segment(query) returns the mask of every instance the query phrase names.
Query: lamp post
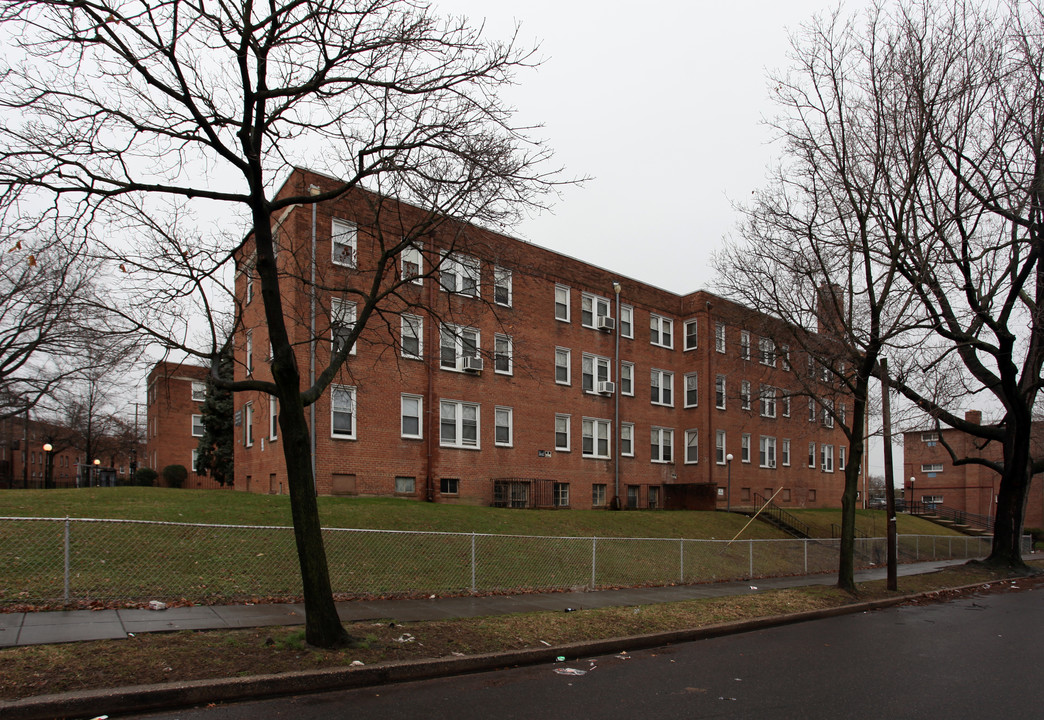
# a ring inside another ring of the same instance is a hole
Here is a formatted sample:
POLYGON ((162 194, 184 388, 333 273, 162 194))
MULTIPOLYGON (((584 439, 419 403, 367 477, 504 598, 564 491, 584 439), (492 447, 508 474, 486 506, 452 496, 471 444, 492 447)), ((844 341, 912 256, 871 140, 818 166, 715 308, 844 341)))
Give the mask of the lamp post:
POLYGON ((725 456, 727 467, 727 512, 731 512, 731 463, 734 457, 733 454, 730 453, 725 456))
POLYGON ((915 491, 914 493, 915 485, 915 477, 911 475, 910 480, 910 505, 906 510, 911 513, 913 512, 913 506, 915 502, 915 491))
POLYGON ((45 443, 42 447, 45 454, 44 488, 47 489, 51 487, 51 478, 53 470, 52 462, 53 454, 52 456, 53 446, 49 443, 45 443))
MULTIPOLYGON (((614 496, 612 508, 618 510, 621 506, 619 490, 620 482, 620 461, 621 439, 620 412, 620 386, 614 393, 614 423, 613 428, 615 436, 614 449, 614 496)), ((615 330, 614 378, 619 385, 621 368, 620 361, 620 351, 621 317, 620 313, 621 305, 621 294, 622 288, 620 283, 613 281, 613 287, 615 298, 615 306, 617 326, 615 330)), ((632 433, 632 449, 634 442, 633 431, 632 433)))
POLYGON ((93 478, 91 484, 93 487, 95 484, 100 486, 100 466, 101 462, 99 458, 95 458, 93 462, 93 478))

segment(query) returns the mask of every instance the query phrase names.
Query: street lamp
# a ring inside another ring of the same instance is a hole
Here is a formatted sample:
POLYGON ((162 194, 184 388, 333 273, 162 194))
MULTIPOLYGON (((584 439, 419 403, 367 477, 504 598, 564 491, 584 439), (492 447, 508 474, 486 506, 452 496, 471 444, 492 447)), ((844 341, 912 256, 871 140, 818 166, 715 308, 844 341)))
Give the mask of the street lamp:
POLYGON ((727 467, 727 512, 731 512, 731 463, 734 457, 733 454, 730 453, 725 456, 727 467))
POLYGON ((45 454, 44 488, 47 489, 51 487, 51 477, 53 470, 52 462, 53 454, 52 456, 53 446, 49 443, 45 443, 42 447, 45 454))
POLYGON ((915 493, 914 491, 915 485, 914 485, 916 477, 912 476, 910 478, 910 489, 911 493, 910 502, 910 506, 907 510, 908 512, 913 513, 913 508, 915 501, 915 493))
POLYGON ((100 466, 101 462, 99 458, 95 458, 93 462, 94 474, 92 485, 97 484, 95 485, 100 486, 100 466))

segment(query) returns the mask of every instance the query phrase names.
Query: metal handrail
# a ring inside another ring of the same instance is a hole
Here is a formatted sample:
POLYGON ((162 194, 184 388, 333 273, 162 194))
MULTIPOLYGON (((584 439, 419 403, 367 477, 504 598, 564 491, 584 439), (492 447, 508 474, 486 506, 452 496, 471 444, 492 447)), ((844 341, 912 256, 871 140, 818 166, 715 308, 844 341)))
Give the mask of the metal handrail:
POLYGON ((765 508, 760 511, 770 516, 784 529, 792 532, 792 533, 801 537, 808 538, 811 536, 811 527, 791 514, 763 497, 760 493, 754 493, 754 501, 757 508, 765 508))
POLYGON ((991 532, 994 528, 994 519, 988 516, 955 509, 939 504, 918 501, 907 504, 907 512, 916 515, 935 515, 943 519, 949 520, 955 523, 979 528, 991 532))

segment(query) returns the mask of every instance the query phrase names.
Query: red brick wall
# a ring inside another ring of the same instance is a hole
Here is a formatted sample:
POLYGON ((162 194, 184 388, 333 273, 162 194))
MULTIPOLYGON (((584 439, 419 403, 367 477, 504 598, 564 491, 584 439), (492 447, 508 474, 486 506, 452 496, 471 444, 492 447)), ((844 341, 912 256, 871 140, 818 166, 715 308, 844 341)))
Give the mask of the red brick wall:
MULTIPOLYGON (((356 350, 335 382, 357 388, 357 440, 331 439, 329 390, 316 403, 317 479, 320 494, 334 493, 337 476, 352 494, 393 495, 395 476, 415 477, 417 498, 427 497, 429 477, 435 500, 487 503, 492 499, 492 478, 540 478, 570 484, 570 507, 591 507, 593 483, 605 484, 607 501, 613 499, 615 461, 581 457, 582 417, 614 420, 615 398, 584 393, 580 384, 583 353, 614 359, 616 335, 581 326, 581 293, 588 292, 610 301, 610 315, 616 316, 613 281, 621 283, 621 303, 634 307, 632 338, 620 338, 620 360, 635 363, 633 396, 620 396, 620 420, 634 423, 634 457, 620 457, 620 493, 625 499, 627 485, 642 485, 641 507, 648 501, 648 487, 676 483, 726 483, 727 467, 715 463, 715 430, 725 429, 732 461, 732 504, 742 504, 743 489, 764 494, 786 486, 789 497, 777 496, 777 503, 794 506, 838 506, 843 482, 836 448, 847 444, 840 429, 826 429, 808 421, 805 400, 794 398, 791 418, 782 418, 782 402, 777 400, 777 418, 759 417, 758 384, 798 388, 787 372, 758 364, 757 332, 752 332, 751 360, 740 359, 739 326, 750 313, 703 291, 682 297, 541 248, 470 227, 458 238, 448 226, 426 238, 428 253, 452 246, 481 259, 481 300, 442 292, 435 277, 402 289, 401 298, 385 305, 388 315, 372 317, 356 350), (485 369, 480 375, 439 368, 439 320, 479 329, 485 369), (439 442, 440 399, 480 404, 480 450, 441 447, 439 442), (424 318, 424 362, 403 358, 393 341, 400 331, 396 313, 407 307, 424 318), (403 392, 424 396, 424 439, 402 439, 400 431, 400 399, 403 392), (655 426, 674 429, 673 463, 651 462, 650 429, 655 426), (673 408, 650 403, 650 370, 673 371, 673 408), (499 405, 514 409, 514 437, 510 449, 494 446, 494 409, 499 405), (512 336, 515 368, 510 376, 493 370, 494 334, 512 336), (493 306, 493 262, 512 271, 512 307, 493 306), (673 350, 650 345, 650 313, 673 319, 673 350), (555 413, 571 415, 571 452, 555 451, 555 413), (555 347, 571 349, 571 384, 555 383, 555 347), (759 468, 759 436, 777 437, 777 468, 759 468), (569 286, 571 323, 555 320, 555 284, 569 286), (684 408, 685 373, 699 373, 699 407, 684 408), (699 429, 699 462, 684 463, 686 429, 699 429), (684 321, 699 318, 699 348, 684 352, 684 321), (714 408, 715 375, 727 375, 727 410, 714 408), (818 446, 825 442, 834 445, 834 473, 819 469, 818 446), (726 354, 714 351, 714 325, 719 318, 728 324, 726 354), (738 392, 743 378, 752 382, 751 411, 740 410, 738 392), (438 491, 440 478, 459 479, 459 495, 443 498, 438 491), (740 461, 740 435, 751 433, 751 463, 740 461), (782 439, 791 439, 791 467, 779 466, 782 439), (817 442, 817 469, 807 468, 807 444, 817 442)), ((315 228, 320 282, 332 288, 366 286, 381 232, 394 240, 402 234, 398 212, 410 216, 409 207, 394 205, 374 227, 366 195, 317 207, 315 228), (330 225, 334 216, 358 221, 358 271, 346 271, 330 264, 330 225)), ((244 403, 253 402, 254 445, 245 449, 242 424, 237 427, 236 488, 261 492, 286 492, 281 442, 268 439, 268 399, 261 393, 238 393, 237 418, 242 423, 244 403)), ((280 268, 289 275, 309 276, 312 208, 296 208, 285 217, 280 228, 280 268)), ((284 312, 298 348, 298 367, 308 377, 308 294, 288 277, 284 286, 284 312)), ((270 379, 266 362, 268 342, 256 279, 253 301, 243 309, 244 326, 253 330, 254 379, 270 379)), ((245 379, 245 335, 237 334, 236 379, 245 379)), ((328 323, 329 298, 320 295, 316 326, 322 334, 328 323)), ((290 184, 330 186, 321 176, 298 173, 290 184)), ((318 346, 317 364, 322 368, 330 349, 328 332, 318 346)), ((246 274, 237 277, 237 296, 245 298, 246 274)), ((249 243, 239 259, 241 268, 249 265, 249 243)), ((795 369, 804 368, 804 360, 794 357, 795 369)), ((620 388, 615 366, 609 373, 620 388)))

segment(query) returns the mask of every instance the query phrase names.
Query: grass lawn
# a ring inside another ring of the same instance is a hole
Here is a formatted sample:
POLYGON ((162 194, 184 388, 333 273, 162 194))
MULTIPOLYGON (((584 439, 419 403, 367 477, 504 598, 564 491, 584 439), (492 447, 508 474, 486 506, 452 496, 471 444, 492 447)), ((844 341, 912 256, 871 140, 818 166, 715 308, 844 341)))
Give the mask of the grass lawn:
MULTIPOLYGON (((787 539, 779 530, 736 514, 717 512, 636 512, 516 510, 382 498, 319 498, 334 593, 348 597, 458 593, 661 584, 832 571, 837 563, 836 543, 761 542, 787 539), (337 528, 411 532, 340 532, 337 528)), ((69 605, 97 602, 131 604, 157 599, 199 603, 293 598, 302 594, 287 497, 233 492, 130 487, 0 492, 0 516, 166 521, 179 524, 98 523, 72 520, 69 524, 69 605)), ((65 605, 64 522, 0 522, 0 607, 65 605)), ((805 510, 805 518, 827 538, 838 512, 805 510)), ((931 559, 954 548, 922 541, 906 551, 909 558, 931 559)), ((951 533, 915 517, 903 532, 951 533)), ((883 520, 883 511, 862 511, 861 520, 883 520)), ((966 544, 958 543, 957 553, 967 552, 966 544)))

